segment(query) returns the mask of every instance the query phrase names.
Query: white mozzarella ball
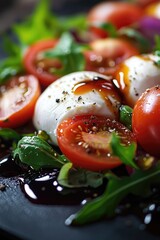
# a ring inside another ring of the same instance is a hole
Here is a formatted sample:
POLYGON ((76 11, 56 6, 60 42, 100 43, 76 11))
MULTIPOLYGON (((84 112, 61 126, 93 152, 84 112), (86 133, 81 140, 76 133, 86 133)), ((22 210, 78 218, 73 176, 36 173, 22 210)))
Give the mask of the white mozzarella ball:
POLYGON ((50 85, 42 94, 38 100, 36 104, 33 120, 34 125, 38 130, 42 130, 46 131, 49 135, 54 144, 57 144, 56 132, 58 124, 63 120, 77 115, 90 114, 103 115, 107 116, 113 119, 117 119, 118 115, 118 110, 120 103, 120 99, 115 88, 112 83, 110 78, 98 73, 85 71, 83 72, 78 72, 67 75, 57 80, 50 85))
POLYGON ((125 103, 133 107, 138 99, 145 90, 158 84, 160 84, 160 68, 157 64, 158 60, 160 60, 158 56, 151 54, 144 54, 146 55, 134 56, 124 61, 120 66, 115 76, 118 86, 120 89, 124 97, 125 103))

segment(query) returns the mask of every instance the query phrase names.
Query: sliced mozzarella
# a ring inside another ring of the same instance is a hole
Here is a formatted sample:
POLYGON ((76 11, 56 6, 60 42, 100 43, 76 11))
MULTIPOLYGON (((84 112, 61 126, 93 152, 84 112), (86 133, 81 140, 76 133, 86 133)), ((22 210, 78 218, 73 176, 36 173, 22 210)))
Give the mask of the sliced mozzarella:
POLYGON ((157 64, 157 63, 160 59, 159 57, 152 54, 144 54, 146 55, 134 56, 124 61, 120 66, 115 76, 118 86, 123 94, 125 102, 129 105, 133 107, 140 96, 146 89, 154 86, 158 84, 160 84, 160 68, 157 64))
POLYGON ((56 133, 57 127, 61 121, 72 116, 76 115, 89 114, 104 115, 115 120, 118 116, 118 110, 120 103, 120 99, 111 81, 110 77, 107 77, 98 73, 85 71, 83 72, 78 72, 67 75, 57 80, 50 85, 42 94, 38 100, 35 109, 33 120, 34 124, 37 129, 46 131, 50 136, 54 144, 57 144, 56 133))

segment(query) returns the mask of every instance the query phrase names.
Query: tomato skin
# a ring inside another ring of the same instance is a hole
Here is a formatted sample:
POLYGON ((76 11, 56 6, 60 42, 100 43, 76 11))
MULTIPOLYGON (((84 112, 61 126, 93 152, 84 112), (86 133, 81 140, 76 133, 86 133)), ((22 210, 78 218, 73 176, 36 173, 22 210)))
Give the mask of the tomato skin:
POLYGON ((75 166, 80 167, 94 171, 99 171, 114 168, 122 164, 121 160, 118 157, 111 154, 111 150, 109 146, 109 142, 111 137, 111 129, 116 129, 116 131, 122 135, 126 141, 125 143, 131 142, 135 140, 131 132, 118 122, 114 120, 109 119, 105 116, 85 115, 80 116, 76 116, 73 118, 64 120, 58 127, 57 132, 57 136, 58 144, 61 150, 66 156, 75 166))
POLYGON ((15 128, 21 126, 31 119, 33 115, 36 102, 39 96, 40 96, 41 90, 38 79, 31 75, 26 75, 28 76, 17 76, 12 78, 8 80, 6 84, 0 86, 0 94, 1 92, 0 99, 0 127, 7 128, 15 128))
POLYGON ((160 1, 158 0, 134 0, 134 3, 142 7, 144 7, 153 3, 158 2, 160 1))
POLYGON ((145 91, 137 101, 133 110, 132 121, 132 125, 133 131, 138 142, 146 152, 155 156, 160 157, 160 86, 155 86, 145 91))
POLYGON ((128 41, 123 39, 117 38, 108 38, 104 39, 100 39, 90 42, 91 50, 89 50, 85 51, 84 55, 86 60, 86 70, 99 72, 99 73, 107 75, 112 75, 116 72, 118 65, 126 59, 134 55, 138 55, 139 53, 138 49, 132 44, 128 41))
POLYGON ((154 3, 153 3, 149 5, 145 8, 145 13, 146 15, 154 17, 160 19, 160 2, 156 2, 154 3))
MULTIPOLYGON (((88 22, 91 27, 90 31, 96 34, 99 32, 95 29, 99 27, 92 28, 92 26, 96 26, 97 23, 112 23, 118 29, 122 28, 123 27, 128 26, 140 20, 140 19, 143 15, 144 14, 142 8, 141 8, 138 6, 133 4, 122 2, 103 2, 96 5, 88 12, 87 19, 88 22)), ((102 35, 102 33, 101 33, 99 37, 103 36, 102 35)), ((104 29, 104 33, 106 32, 104 29)))
POLYGON ((46 87, 53 82, 58 78, 58 76, 50 73, 48 71, 42 70, 44 69, 40 67, 38 68, 36 61, 38 54, 39 54, 44 51, 52 48, 56 46, 57 42, 57 40, 53 39, 48 39, 46 40, 42 40, 30 46, 27 50, 24 56, 24 66, 28 73, 31 74, 32 74, 37 77, 40 82, 42 86, 46 87))

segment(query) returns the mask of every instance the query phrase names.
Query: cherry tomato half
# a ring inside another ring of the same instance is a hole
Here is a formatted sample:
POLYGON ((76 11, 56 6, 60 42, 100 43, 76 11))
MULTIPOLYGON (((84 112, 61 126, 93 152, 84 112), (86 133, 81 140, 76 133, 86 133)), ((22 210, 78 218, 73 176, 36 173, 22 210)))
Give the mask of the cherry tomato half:
POLYGON ((160 157, 160 86, 155 86, 145 91, 137 101, 133 110, 132 123, 132 127, 135 134, 136 139, 145 151, 155 156, 156 156, 160 157))
POLYGON ((60 63, 58 60, 48 59, 44 58, 42 54, 44 51, 52 48, 57 45, 57 40, 54 40, 50 39, 48 40, 42 40, 38 42, 37 42, 28 48, 24 56, 24 64, 25 68, 29 74, 32 74, 37 77, 41 84, 45 87, 52 83, 53 82, 58 78, 58 76, 51 73, 50 70, 54 67, 61 67, 60 63))
POLYGON ((108 38, 104 39, 99 39, 94 41, 90 43, 91 49, 84 52, 85 57, 86 61, 86 70, 99 72, 99 73, 107 75, 114 74, 117 69, 119 63, 132 56, 135 55, 139 54, 139 53, 138 49, 129 42, 129 41, 121 39, 111 38, 108 38))
POLYGON ((13 128, 18 127, 22 125, 32 118, 34 110, 35 104, 40 94, 40 87, 39 82, 36 77, 30 75, 28 76, 20 76, 14 77, 7 81, 6 85, 1 85, 0 88, 0 127, 9 127, 13 128))
POLYGON ((113 131, 117 133, 120 137, 124 144, 128 144, 134 141, 133 135, 128 129, 118 122, 114 120, 109 119, 103 116, 87 115, 77 116, 73 118, 65 120, 58 126, 57 133, 58 144, 61 150, 72 163, 76 166, 80 167, 94 171, 109 169, 116 167, 122 164, 121 160, 116 156, 112 155, 111 151, 110 146, 111 135, 113 131))
POLYGON ((93 34, 98 35, 98 33, 100 38, 105 36, 105 30, 97 31, 98 27, 97 24, 104 23, 112 23, 118 29, 119 29, 125 26, 128 26, 138 21, 143 15, 143 11, 140 7, 133 4, 122 2, 103 2, 96 5, 88 12, 87 19, 88 22, 91 27, 91 33, 93 30, 93 34))

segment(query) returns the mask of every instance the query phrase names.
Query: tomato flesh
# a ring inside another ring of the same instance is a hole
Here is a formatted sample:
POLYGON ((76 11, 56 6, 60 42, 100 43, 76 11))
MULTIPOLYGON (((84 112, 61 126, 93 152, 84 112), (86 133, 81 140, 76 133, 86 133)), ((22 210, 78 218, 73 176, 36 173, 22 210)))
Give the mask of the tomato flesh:
POLYGON ((25 55, 24 56, 24 66, 28 73, 32 74, 37 77, 40 82, 42 86, 46 87, 57 79, 59 77, 56 75, 51 73, 50 70, 53 68, 59 68, 62 66, 61 65, 58 60, 54 59, 55 60, 43 58, 42 55, 43 52, 50 49, 55 47, 57 43, 57 40, 51 39, 48 40, 42 40, 38 42, 37 42, 28 48, 25 55))
POLYGON ((61 150, 72 163, 76 166, 80 167, 94 171, 97 171, 114 168, 122 164, 121 160, 116 156, 112 155, 110 147, 110 143, 112 134, 112 132, 116 132, 121 138, 124 144, 128 144, 134 141, 133 134, 121 124, 114 120, 109 119, 103 116, 87 115, 77 116, 70 119, 65 120, 58 126, 57 133, 58 144, 61 150))
POLYGON ((0 127, 11 127, 13 128, 18 127, 22 125, 32 118, 36 101, 40 95, 41 89, 40 91, 40 86, 38 80, 34 76, 28 75, 30 76, 26 76, 14 77, 9 80, 8 80, 6 84, 0 86, 0 127))
POLYGON ((121 39, 108 38, 106 39, 102 39, 96 40, 90 43, 91 49, 92 50, 85 51, 84 55, 86 60, 86 70, 99 72, 99 73, 107 75, 111 75, 115 73, 119 64, 126 59, 134 55, 138 55, 140 53, 139 52, 136 47, 135 47, 129 42, 125 40, 121 39))
POLYGON ((145 91, 142 95, 137 101, 133 110, 132 123, 132 127, 136 138, 139 143, 146 152, 158 157, 160 156, 160 86, 155 86, 145 91))

